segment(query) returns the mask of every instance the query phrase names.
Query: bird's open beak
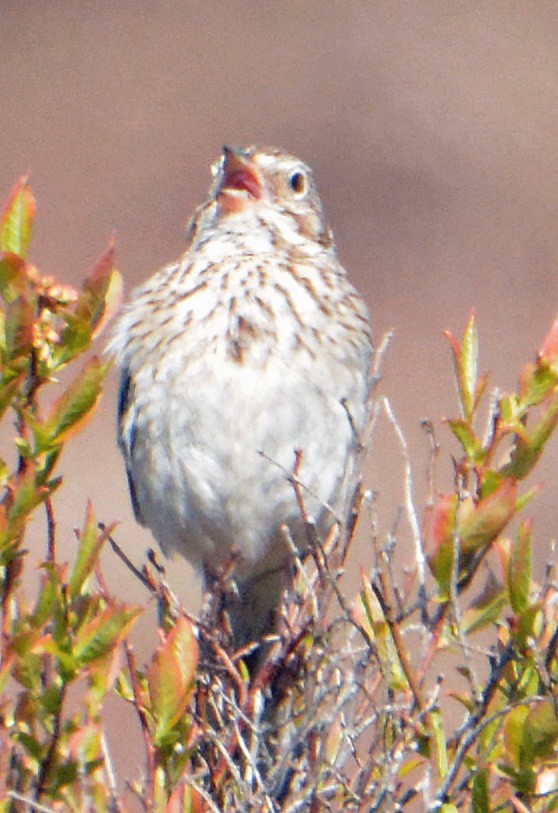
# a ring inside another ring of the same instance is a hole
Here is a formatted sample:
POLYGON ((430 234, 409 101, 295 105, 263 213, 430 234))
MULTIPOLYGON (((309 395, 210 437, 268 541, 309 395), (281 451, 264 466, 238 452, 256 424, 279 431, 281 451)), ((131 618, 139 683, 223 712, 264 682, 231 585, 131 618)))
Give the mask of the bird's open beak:
POLYGON ((219 190, 218 197, 221 207, 227 211, 241 211, 249 201, 260 200, 263 196, 263 185, 259 174, 250 157, 239 150, 225 146, 223 152, 222 178, 219 190))

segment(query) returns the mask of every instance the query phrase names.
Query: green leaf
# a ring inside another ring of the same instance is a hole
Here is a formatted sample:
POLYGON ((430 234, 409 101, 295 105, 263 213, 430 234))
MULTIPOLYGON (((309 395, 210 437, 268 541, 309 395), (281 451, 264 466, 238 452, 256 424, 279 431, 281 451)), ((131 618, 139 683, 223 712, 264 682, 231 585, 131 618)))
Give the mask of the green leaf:
POLYGON ((408 690, 409 685, 398 654, 397 649, 380 603, 363 568, 361 568, 361 575, 363 586, 363 590, 359 596, 355 608, 355 618, 361 625, 371 641, 377 648, 380 661, 386 670, 389 670, 389 684, 392 689, 404 691, 408 690))
POLYGON ((545 445, 553 432, 558 422, 558 398, 556 395, 532 432, 526 435, 522 433, 516 434, 515 445, 508 464, 502 468, 502 475, 520 479, 525 478, 531 471, 540 457, 545 445))
POLYGON ((502 483, 503 479, 504 479, 500 473, 492 469, 486 468, 481 474, 481 496, 483 499, 488 497, 498 489, 502 483))
POLYGON ((431 711, 429 716, 436 742, 436 749, 438 766, 438 772, 441 778, 446 776, 448 769, 448 763, 447 744, 443 724, 443 719, 440 711, 436 709, 431 711))
POLYGON ((491 624, 496 623, 500 620, 502 610, 506 603, 506 591, 493 576, 487 579, 487 583, 482 592, 467 609, 463 615, 463 629, 468 635, 483 628, 491 624))
POLYGON ((65 786, 73 784, 79 776, 80 767, 77 761, 70 759, 69 761, 62 764, 57 768, 53 775, 52 782, 53 787, 52 792, 54 793, 65 786))
POLYGON ((109 535, 110 529, 99 533, 92 510, 91 502, 88 501, 85 523, 79 537, 79 546, 76 559, 69 583, 69 591, 72 599, 77 598, 81 593, 84 585, 98 563, 101 550, 109 535))
POLYGON ((530 595, 532 572, 532 539, 533 519, 528 519, 521 524, 516 541, 512 549, 508 565, 507 579, 510 604, 514 612, 520 614, 528 607, 530 595))
POLYGON ((490 799, 489 776, 488 769, 485 768, 474 773, 472 787, 472 807, 473 813, 490 813, 490 799))
POLYGON ((91 330, 88 324, 71 313, 67 313, 63 315, 68 325, 62 333, 61 343, 55 354, 55 361, 58 367, 63 366, 90 346, 92 338, 91 330))
POLYGON ((2 382, 0 385, 0 419, 2 418, 7 408, 13 404, 18 393, 22 387, 25 379, 25 374, 20 374, 10 380, 2 382))
POLYGON ((524 726, 529 710, 526 706, 518 706, 510 711, 506 716, 503 729, 504 733, 504 742, 508 759, 511 765, 516 769, 520 767, 522 745, 524 730, 524 726))
POLYGON ((125 700, 130 703, 134 702, 134 690, 129 676, 125 671, 121 670, 117 677, 115 688, 116 692, 125 700))
POLYGON ((520 396, 519 407, 523 415, 530 408, 539 404, 550 395, 558 383, 558 372, 544 359, 539 357, 535 363, 528 364, 522 372, 520 380, 520 396))
POLYGON ((516 514, 524 510, 526 506, 528 506, 538 494, 541 488, 541 484, 536 484, 530 489, 526 492, 520 495, 517 500, 516 509, 516 514))
POLYGON ((481 443, 477 437, 470 423, 462 419, 458 420, 447 420, 449 427, 462 446, 465 453, 469 459, 475 462, 480 462, 486 455, 486 450, 483 449, 481 443))
POLYGON ((16 734, 16 739, 19 744, 23 746, 28 755, 32 757, 39 765, 44 757, 44 745, 31 735, 23 731, 18 731, 16 734))
POLYGON ((60 567, 51 562, 42 565, 45 576, 41 584, 40 590, 33 613, 31 622, 34 628, 39 629, 51 618, 57 608, 59 608, 62 602, 62 580, 60 567))
POLYGON ((52 444, 62 443, 78 430, 91 415, 97 404, 102 390, 102 384, 107 373, 110 368, 110 363, 102 364, 97 357, 93 357, 88 363, 75 381, 71 383, 62 395, 55 403, 47 419, 44 423, 44 428, 52 444))
POLYGON ((35 473, 32 466, 29 466, 19 480, 13 491, 13 502, 8 517, 11 532, 19 530, 36 506, 42 503, 49 493, 47 488, 38 486, 36 483, 35 473))
POLYGON ((558 740, 558 720, 552 700, 544 700, 532 707, 525 720, 522 754, 522 760, 524 765, 532 765, 536 761, 542 761, 555 757, 555 751, 558 740))
POLYGON ((36 203, 26 176, 23 176, 16 185, 12 188, 0 220, 0 247, 3 252, 9 252, 25 258, 29 247, 36 207, 36 203))
POLYGON ((499 401, 500 414, 502 422, 506 425, 512 427, 520 423, 523 413, 520 407, 518 397, 515 393, 502 395, 499 401))
POLYGON ((198 645, 193 625, 185 617, 179 617, 174 627, 168 637, 171 641, 172 651, 177 658, 181 666, 183 682, 187 685, 192 684, 195 678, 199 657, 198 645))
POLYGON ((140 609, 130 609, 122 605, 120 609, 112 607, 107 608, 80 630, 73 652, 76 661, 83 665, 89 664, 103 657, 126 637, 132 624, 139 613, 140 609))
POLYGON ((470 420, 473 416, 474 407, 477 384, 478 350, 478 334, 474 312, 472 312, 469 319, 464 336, 461 352, 462 370, 461 369, 462 383, 462 401, 465 412, 465 417, 470 420))
POLYGON ((59 713, 62 707, 63 701, 63 686, 52 683, 41 693, 39 701, 43 709, 50 715, 55 715, 59 713))
POLYGON ((459 398, 461 415, 465 421, 471 423, 474 416, 475 405, 479 402, 486 384, 486 379, 482 379, 477 385, 478 345, 478 337, 474 310, 470 316, 466 329, 461 348, 453 335, 447 330, 445 334, 451 345, 454 363, 454 371, 459 398))
MULTIPOLYGON (((540 632, 542 613, 540 603, 535 603, 526 607, 522 612, 517 615, 516 624, 513 630, 513 638, 514 644, 518 651, 523 651, 530 643, 531 647, 540 632)), ((528 677, 528 670, 525 670, 524 677, 528 677)))

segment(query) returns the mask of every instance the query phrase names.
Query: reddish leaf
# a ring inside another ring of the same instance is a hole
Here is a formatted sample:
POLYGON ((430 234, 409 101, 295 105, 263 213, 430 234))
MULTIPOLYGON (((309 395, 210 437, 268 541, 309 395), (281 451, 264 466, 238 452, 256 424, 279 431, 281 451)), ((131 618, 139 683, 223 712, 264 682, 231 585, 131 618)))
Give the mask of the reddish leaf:
POLYGON ((539 353, 539 357, 548 360, 551 364, 558 359, 558 317, 554 322, 550 330, 544 339, 543 344, 539 353))
POLYGON ((105 295, 105 299, 103 311, 101 317, 95 322, 95 326, 92 334, 92 338, 96 338, 110 322, 119 310, 124 297, 124 288, 122 276, 116 269, 113 269, 108 288, 105 295))
POLYGON ((456 339, 450 331, 444 331, 444 335, 446 336, 449 341, 451 346, 454 359, 454 363, 458 369, 461 365, 461 347, 456 339))
POLYGON ((505 478, 498 489, 485 498, 476 503, 470 498, 462 501, 459 507, 459 531, 462 541, 462 549, 464 553, 473 552, 493 541, 506 526, 515 513, 518 494, 518 482, 513 478, 505 478))
POLYGON ((456 494, 446 494, 439 496, 434 507, 431 519, 429 536, 432 541, 434 548, 429 558, 429 564, 443 595, 447 596, 449 592, 452 568, 454 545, 454 537, 456 525, 458 499, 456 494))
POLYGON ((28 281, 27 272, 28 267, 24 260, 18 255, 11 253, 5 253, 0 260, 0 290, 4 299, 8 302, 12 301, 20 295, 26 293, 28 281))
POLYGON ((111 304, 111 311, 118 303, 118 294, 121 290, 121 278, 114 268, 114 243, 109 246, 87 277, 84 283, 82 292, 75 305, 74 314, 82 321, 88 324, 91 329, 92 333, 98 333, 102 325, 106 321, 107 301, 111 304))
POLYGON ((177 786, 169 797, 168 802, 165 809, 165 813, 203 813, 204 809, 203 798, 196 789, 185 782, 177 786))
POLYGON ((489 381, 489 377, 488 373, 483 373, 479 378, 477 384, 475 394, 474 407, 475 411, 478 407, 486 389, 489 381))
POLYGON ((21 295, 6 307, 5 329, 6 343, 6 351, 9 359, 14 359, 30 353, 33 346, 34 336, 34 312, 26 296, 21 295))
POLYGON ((434 543, 437 547, 452 538, 454 533, 456 520, 456 511, 458 498, 456 494, 444 494, 439 496, 435 504, 431 524, 431 535, 434 543))
POLYGON ((448 597, 453 567, 453 561, 457 532, 460 546, 460 558, 459 579, 466 575, 471 559, 475 553, 495 540, 513 516, 516 510, 518 486, 516 481, 511 478, 503 481, 499 487, 487 497, 477 502, 470 498, 465 498, 459 502, 456 494, 442 495, 436 503, 432 519, 430 535, 434 545, 434 549, 429 559, 431 569, 443 594, 448 597))
POLYGON ((156 721, 155 739, 159 743, 185 712, 189 701, 198 661, 198 648, 192 625, 181 616, 155 654, 148 669, 147 676, 153 715, 156 721))

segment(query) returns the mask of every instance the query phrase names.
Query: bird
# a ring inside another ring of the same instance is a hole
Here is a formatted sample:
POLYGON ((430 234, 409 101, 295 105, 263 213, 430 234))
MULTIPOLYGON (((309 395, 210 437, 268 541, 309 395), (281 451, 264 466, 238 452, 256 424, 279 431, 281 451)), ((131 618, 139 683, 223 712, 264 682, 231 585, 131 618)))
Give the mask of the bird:
POLYGON ((370 320, 365 303, 342 267, 311 169, 298 158, 275 148, 226 146, 212 168, 212 180, 207 198, 196 210, 188 226, 186 251, 178 261, 165 266, 134 290, 115 326, 109 348, 120 369, 118 439, 125 463, 135 518, 149 529, 165 555, 181 554, 200 572, 206 586, 232 558, 238 595, 229 612, 234 644, 240 647, 273 631, 293 549, 289 538, 302 553, 307 546, 306 519, 323 535, 343 516, 358 467, 362 434, 368 421, 372 348, 370 320), (304 512, 292 483, 295 469, 304 512))

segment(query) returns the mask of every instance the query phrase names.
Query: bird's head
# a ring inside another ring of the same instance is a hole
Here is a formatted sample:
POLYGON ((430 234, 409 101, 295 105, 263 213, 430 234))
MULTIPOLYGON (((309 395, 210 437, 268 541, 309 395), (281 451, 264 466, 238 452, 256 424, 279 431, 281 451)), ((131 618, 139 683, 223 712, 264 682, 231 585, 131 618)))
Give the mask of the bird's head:
POLYGON ((301 238, 317 241, 327 246, 332 243, 331 233, 326 224, 321 202, 309 167, 299 159, 275 149, 254 147, 236 148, 225 146, 220 159, 213 167, 214 180, 211 192, 217 207, 217 217, 226 219, 254 215, 267 225, 274 228, 288 240, 287 234, 299 234, 301 238))

